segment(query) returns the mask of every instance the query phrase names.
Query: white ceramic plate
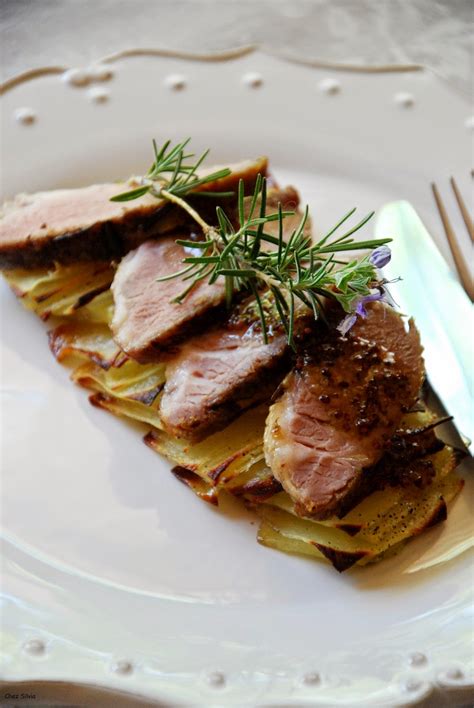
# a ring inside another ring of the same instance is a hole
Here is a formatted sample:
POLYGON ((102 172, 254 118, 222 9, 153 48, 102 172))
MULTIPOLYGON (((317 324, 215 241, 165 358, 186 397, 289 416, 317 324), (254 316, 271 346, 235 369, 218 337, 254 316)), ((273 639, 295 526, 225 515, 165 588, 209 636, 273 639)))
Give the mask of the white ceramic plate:
MULTIPOLYGON (((256 543, 256 520, 237 505, 225 504, 222 513, 199 501, 168 472, 169 466, 140 442, 143 431, 90 406, 85 392, 73 386, 49 353, 43 325, 22 307, 1 283, 2 361, 2 473, 4 678, 9 681, 49 679, 82 682, 142 695, 165 704, 240 705, 408 705, 424 699, 468 702, 472 694, 471 602, 472 562, 466 554, 450 563, 425 570, 421 568, 437 549, 465 536, 471 522, 473 491, 472 477, 446 523, 411 543, 398 557, 339 576, 330 566, 263 548, 256 543)), ((244 52, 226 61, 200 61, 160 55, 122 57, 109 64, 113 77, 105 81, 105 73, 42 75, 8 87, 2 98, 2 173, 4 194, 97 182, 142 171, 150 159, 150 139, 193 137, 197 150, 211 145, 216 163, 267 153, 279 182, 294 182, 310 205, 318 229, 326 227, 355 204, 364 212, 400 197, 412 202, 436 238, 441 233, 428 185, 434 178, 443 186, 451 173, 466 187, 469 171, 469 109, 465 101, 427 72, 338 73, 290 63, 258 52, 244 52)))

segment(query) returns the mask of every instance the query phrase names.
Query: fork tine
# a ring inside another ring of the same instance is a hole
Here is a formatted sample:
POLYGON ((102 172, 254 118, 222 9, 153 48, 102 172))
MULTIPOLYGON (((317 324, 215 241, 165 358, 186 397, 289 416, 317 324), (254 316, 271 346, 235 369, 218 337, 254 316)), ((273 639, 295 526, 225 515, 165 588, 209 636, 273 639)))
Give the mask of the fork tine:
POLYGON ((472 278, 467 264, 457 242, 455 234, 450 222, 445 208, 436 185, 432 182, 431 186, 436 203, 444 228, 457 270, 464 289, 472 301, 474 301, 474 288, 472 278))
POLYGON ((466 227, 470 236, 471 242, 474 242, 474 225, 461 194, 453 177, 451 177, 450 182, 454 193, 466 227))

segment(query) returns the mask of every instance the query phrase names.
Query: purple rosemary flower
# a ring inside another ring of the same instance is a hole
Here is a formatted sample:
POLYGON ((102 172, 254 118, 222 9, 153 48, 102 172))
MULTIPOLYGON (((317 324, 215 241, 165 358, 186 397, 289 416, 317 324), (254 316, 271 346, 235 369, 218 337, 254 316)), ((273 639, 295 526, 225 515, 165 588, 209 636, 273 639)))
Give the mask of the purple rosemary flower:
POLYGON ((358 297, 355 302, 355 313, 364 319, 367 315, 367 312, 365 308, 365 305, 370 302, 383 300, 386 294, 382 291, 377 291, 374 293, 369 295, 358 297))
POLYGON ((380 301, 385 299, 385 291, 378 291, 364 296, 359 296, 352 302, 353 312, 345 316, 343 320, 339 324, 337 328, 344 337, 354 325, 356 322, 358 317, 365 319, 367 316, 367 311, 365 306, 369 303, 375 301, 380 301))
POLYGON ((369 258, 370 263, 379 269, 383 268, 388 264, 391 259, 391 251, 389 247, 384 244, 373 251, 369 258))
POLYGON ((357 314, 347 314, 337 327, 338 330, 344 337, 352 327, 357 321, 357 314))

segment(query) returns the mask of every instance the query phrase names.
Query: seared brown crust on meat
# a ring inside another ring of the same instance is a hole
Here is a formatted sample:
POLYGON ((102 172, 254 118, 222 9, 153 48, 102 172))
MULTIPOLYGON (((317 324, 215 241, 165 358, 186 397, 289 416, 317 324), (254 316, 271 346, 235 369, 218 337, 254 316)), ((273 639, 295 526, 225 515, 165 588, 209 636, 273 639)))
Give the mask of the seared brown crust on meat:
MULTIPOLYGON (((112 197, 131 188, 128 183, 112 183, 67 190, 58 190, 30 195, 19 195, 11 202, 5 204, 0 213, 0 269, 48 267, 55 263, 69 263, 86 260, 112 260, 120 257, 143 242, 169 232, 181 225, 189 223, 189 219, 183 211, 148 194, 134 201, 118 203, 109 201, 112 197)), ((267 174, 267 158, 260 158, 253 162, 249 161, 230 166, 234 169, 230 176, 204 186, 203 191, 224 191, 236 189, 239 178, 244 179, 246 191, 252 190, 258 173, 267 174)), ((214 218, 216 201, 196 195, 189 199, 206 217, 214 218)), ((220 197, 219 202, 225 204, 227 199, 220 197)))
POLYGON ((334 328, 320 327, 305 356, 285 380, 281 397, 270 409, 265 432, 265 456, 274 474, 295 502, 298 513, 320 519, 347 509, 358 499, 363 469, 374 465, 384 453, 386 444, 395 431, 404 413, 416 401, 424 374, 419 335, 411 320, 407 332, 401 317, 388 307, 376 303, 371 306, 366 320, 360 320, 345 338, 334 328))
MULTIPOLYGON (((176 224, 176 214, 166 213, 159 203, 152 207, 138 208, 104 221, 97 221, 83 228, 57 233, 48 231, 48 223, 44 221, 44 237, 36 233, 25 233, 19 240, 8 239, 3 236, 9 233, 11 222, 8 211, 0 222, 0 269, 19 268, 28 269, 51 266, 55 263, 68 264, 82 261, 95 260, 111 261, 122 256, 129 250, 148 238, 156 237, 174 228, 176 224)), ((120 192, 120 185, 116 185, 112 195, 120 192)), ((29 208, 20 206, 18 198, 14 204, 20 208, 29 208)))

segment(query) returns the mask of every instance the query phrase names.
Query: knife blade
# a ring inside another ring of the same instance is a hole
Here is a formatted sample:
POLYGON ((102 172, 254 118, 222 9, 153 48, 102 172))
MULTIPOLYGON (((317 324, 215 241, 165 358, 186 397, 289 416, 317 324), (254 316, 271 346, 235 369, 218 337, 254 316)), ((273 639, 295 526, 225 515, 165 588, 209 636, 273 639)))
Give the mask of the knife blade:
POLYGON ((391 237, 392 260, 384 269, 384 276, 390 280, 399 276, 403 279, 389 286, 390 292, 402 312, 413 317, 421 335, 428 380, 449 414, 454 416, 454 423, 458 431, 472 443, 474 435, 473 374, 474 350, 474 321, 473 306, 413 207, 406 200, 387 204, 380 210, 376 221, 375 230, 377 238, 391 237))

